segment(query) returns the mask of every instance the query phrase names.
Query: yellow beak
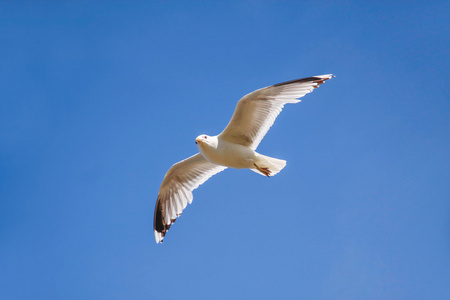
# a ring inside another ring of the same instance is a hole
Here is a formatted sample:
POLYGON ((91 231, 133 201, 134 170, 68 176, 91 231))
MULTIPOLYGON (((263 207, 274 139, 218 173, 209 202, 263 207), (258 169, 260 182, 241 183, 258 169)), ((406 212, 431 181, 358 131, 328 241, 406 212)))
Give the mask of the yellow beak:
POLYGON ((203 141, 199 138, 196 138, 195 142, 196 140, 196 143, 199 143, 203 141))

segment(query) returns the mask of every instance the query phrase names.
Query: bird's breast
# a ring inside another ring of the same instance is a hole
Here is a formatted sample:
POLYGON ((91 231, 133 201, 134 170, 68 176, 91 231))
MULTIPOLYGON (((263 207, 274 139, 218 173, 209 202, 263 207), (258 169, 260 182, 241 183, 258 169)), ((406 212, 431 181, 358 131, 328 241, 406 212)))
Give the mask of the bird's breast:
POLYGON ((198 147, 202 155, 208 160, 214 163, 225 166, 238 169, 244 168, 248 168, 253 167, 255 156, 254 150, 244 146, 224 141, 220 141, 216 147, 210 147, 207 145, 202 145, 198 147))

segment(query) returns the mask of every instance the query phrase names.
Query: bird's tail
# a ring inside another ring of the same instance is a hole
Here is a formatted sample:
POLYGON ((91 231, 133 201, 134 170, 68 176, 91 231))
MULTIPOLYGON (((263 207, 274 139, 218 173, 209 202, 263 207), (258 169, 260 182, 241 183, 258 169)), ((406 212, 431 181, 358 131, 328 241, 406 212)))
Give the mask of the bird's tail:
POLYGON ((262 175, 270 177, 271 176, 275 175, 281 171, 286 165, 286 161, 274 158, 259 154, 257 154, 257 157, 255 161, 255 166, 251 170, 262 175))

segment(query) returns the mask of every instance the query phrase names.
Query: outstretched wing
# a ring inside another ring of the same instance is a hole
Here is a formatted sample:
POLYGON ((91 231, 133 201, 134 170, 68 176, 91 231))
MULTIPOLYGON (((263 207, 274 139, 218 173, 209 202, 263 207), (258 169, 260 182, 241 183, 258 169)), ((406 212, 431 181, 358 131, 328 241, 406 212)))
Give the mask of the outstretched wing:
POLYGON ((286 103, 295 103, 300 102, 299 98, 312 91, 327 80, 333 77, 330 73, 329 75, 324 75, 311 77, 285 82, 257 90, 241 98, 229 123, 219 137, 230 142, 247 146, 255 150, 267 132, 273 124, 276 118, 286 103))
POLYGON ((157 243, 162 242, 165 235, 178 216, 180 216, 187 203, 191 204, 193 199, 192 191, 202 184, 212 176, 226 169, 226 167, 209 162, 199 153, 188 158, 173 165, 166 174, 160 188, 154 214, 154 230, 155 238, 157 243))

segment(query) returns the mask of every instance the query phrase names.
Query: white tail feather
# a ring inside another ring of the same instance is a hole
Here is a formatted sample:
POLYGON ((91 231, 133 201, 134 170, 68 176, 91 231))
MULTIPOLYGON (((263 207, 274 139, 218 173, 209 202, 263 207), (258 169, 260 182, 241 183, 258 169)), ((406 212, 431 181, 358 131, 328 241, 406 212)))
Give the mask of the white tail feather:
MULTIPOLYGON (((266 168, 271 171, 270 172, 270 176, 273 176, 280 172, 286 165, 286 161, 284 160, 274 158, 266 156, 261 154, 257 154, 257 159, 256 157, 255 164, 260 168, 266 168)), ((265 174, 260 171, 255 167, 250 169, 255 172, 264 176, 266 176, 265 174)))

